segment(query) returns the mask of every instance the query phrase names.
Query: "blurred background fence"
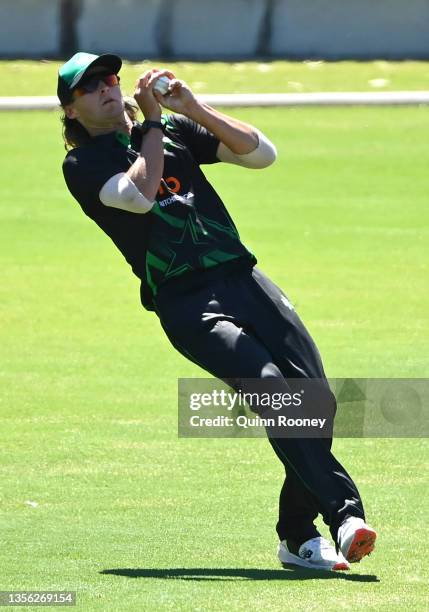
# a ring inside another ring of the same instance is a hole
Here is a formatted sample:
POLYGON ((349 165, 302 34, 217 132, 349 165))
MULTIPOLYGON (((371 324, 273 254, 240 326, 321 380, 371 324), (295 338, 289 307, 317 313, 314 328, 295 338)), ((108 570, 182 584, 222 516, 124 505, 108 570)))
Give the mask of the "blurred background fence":
POLYGON ((250 59, 254 57, 301 59, 429 59, 429 0, 156 0, 0 0, 0 56, 4 58, 67 57, 80 48, 97 53, 110 50, 130 59, 154 58, 223 59, 250 59))

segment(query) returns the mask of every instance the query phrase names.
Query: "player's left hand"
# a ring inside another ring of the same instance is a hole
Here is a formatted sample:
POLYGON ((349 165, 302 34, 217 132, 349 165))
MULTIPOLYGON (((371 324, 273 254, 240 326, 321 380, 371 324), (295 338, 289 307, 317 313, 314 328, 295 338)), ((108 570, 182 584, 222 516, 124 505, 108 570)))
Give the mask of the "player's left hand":
POLYGON ((188 85, 183 80, 175 79, 171 79, 170 88, 167 94, 163 95, 156 91, 154 91, 154 95, 158 102, 164 107, 175 112, 189 116, 198 104, 198 102, 188 85))

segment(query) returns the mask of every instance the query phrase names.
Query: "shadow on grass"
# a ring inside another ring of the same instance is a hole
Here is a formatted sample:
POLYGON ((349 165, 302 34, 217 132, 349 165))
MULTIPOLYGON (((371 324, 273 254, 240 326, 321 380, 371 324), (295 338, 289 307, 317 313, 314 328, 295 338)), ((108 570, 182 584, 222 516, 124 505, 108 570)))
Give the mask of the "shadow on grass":
POLYGON ((219 580, 223 581, 240 580, 297 580, 320 579, 336 579, 361 582, 380 582, 376 575, 349 574, 345 572, 333 572, 322 570, 301 569, 293 566, 285 566, 285 569, 263 569, 241 568, 168 568, 162 569, 126 568, 104 569, 100 573, 106 575, 113 575, 131 578, 144 578, 175 579, 199 581, 214 581, 219 580))

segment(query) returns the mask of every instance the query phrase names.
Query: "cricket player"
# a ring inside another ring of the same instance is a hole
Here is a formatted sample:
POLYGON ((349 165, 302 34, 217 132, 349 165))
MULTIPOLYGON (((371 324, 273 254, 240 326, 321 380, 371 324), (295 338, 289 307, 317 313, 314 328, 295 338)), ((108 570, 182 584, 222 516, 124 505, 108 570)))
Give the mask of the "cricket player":
MULTIPOLYGON (((154 311, 173 346, 183 355, 214 376, 228 382, 236 390, 248 379, 272 380, 286 392, 289 388, 287 379, 326 379, 318 349, 284 293, 256 265, 256 257, 241 241, 236 226, 218 194, 202 172, 201 165, 222 162, 252 169, 266 168, 276 160, 276 148, 259 129, 215 110, 194 96, 188 85, 168 70, 150 69, 137 80, 132 103, 124 99, 120 87, 121 58, 113 54, 95 55, 78 52, 58 70, 58 96, 64 111, 63 132, 68 151, 62 167, 67 187, 85 213, 111 238, 141 282, 141 303, 148 310, 154 311), (153 88, 161 76, 170 78, 169 90, 164 95, 153 88), (145 118, 142 124, 135 119, 138 108, 145 118), (163 116, 161 106, 174 112, 163 116)), ((280 562, 313 569, 344 570, 373 550, 376 532, 366 524, 361 498, 353 480, 331 452, 331 438, 296 438, 276 437, 267 430, 268 439, 285 469, 286 476, 280 494, 277 533, 279 538, 278 555, 280 562), (320 535, 314 523, 319 512, 330 529, 333 545, 320 535)), ((260 216, 265 212, 261 201, 260 216)))

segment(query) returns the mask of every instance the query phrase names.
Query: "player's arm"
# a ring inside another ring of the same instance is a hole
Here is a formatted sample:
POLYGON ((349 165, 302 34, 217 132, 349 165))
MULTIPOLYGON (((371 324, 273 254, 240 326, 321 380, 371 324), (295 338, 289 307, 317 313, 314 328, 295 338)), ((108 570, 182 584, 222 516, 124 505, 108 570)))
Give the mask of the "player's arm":
POLYGON ((220 141, 217 151, 217 156, 220 161, 239 165, 250 168, 259 169, 264 168, 272 164, 276 158, 276 148, 263 133, 252 126, 229 116, 215 109, 204 103, 198 102, 194 110, 187 116, 214 134, 220 141))
POLYGON ((159 187, 162 175, 163 167, 162 132, 158 129, 150 129, 143 138, 139 157, 126 172, 116 173, 105 182, 99 193, 99 199, 104 205, 130 212, 144 214, 151 210, 155 202, 155 197, 159 187))
MULTIPOLYGON (((151 128, 143 137, 139 157, 130 167, 127 172, 122 172, 114 175, 104 184, 98 196, 103 204, 131 212, 143 214, 150 211, 154 204, 156 195, 162 178, 164 160, 162 139, 163 133, 161 129, 151 128)), ((143 74, 137 81, 134 94, 136 100, 146 119, 157 122, 161 122, 161 108, 153 93, 153 85, 159 76, 164 75, 175 78, 171 72, 152 69, 143 74)))
MULTIPOLYGON (((162 129, 150 128, 143 138, 139 157, 127 172, 128 176, 144 196, 150 201, 154 200, 158 190, 162 176, 164 160, 162 137, 163 137, 162 129)), ((144 73, 138 80, 135 88, 134 97, 138 104, 146 120, 161 122, 161 107, 154 95, 153 86, 156 80, 162 75, 166 75, 170 78, 175 78, 171 72, 153 69, 144 73)))
POLYGON ((276 158, 276 147, 261 132, 251 125, 222 113, 197 99, 186 84, 182 81, 174 79, 170 86, 170 91, 165 97, 155 92, 155 96, 163 106, 184 115, 205 128, 219 140, 219 145, 217 151, 217 156, 219 160, 252 168, 264 168, 273 163, 276 158))
POLYGON ((139 157, 126 172, 120 172, 110 177, 104 184, 99 193, 99 200, 107 206, 121 209, 130 212, 144 214, 151 210, 155 202, 155 197, 160 184, 163 168, 162 130, 151 128, 143 138, 139 157))

